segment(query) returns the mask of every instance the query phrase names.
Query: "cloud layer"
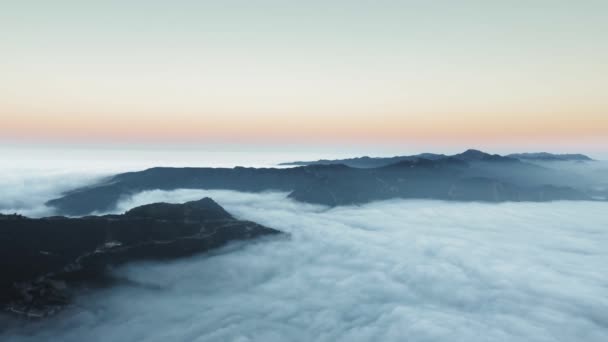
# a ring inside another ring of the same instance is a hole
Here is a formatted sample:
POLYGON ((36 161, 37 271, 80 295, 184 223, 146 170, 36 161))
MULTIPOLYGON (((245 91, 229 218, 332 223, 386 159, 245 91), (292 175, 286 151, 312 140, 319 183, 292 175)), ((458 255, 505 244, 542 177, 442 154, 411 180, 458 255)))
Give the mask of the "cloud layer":
POLYGON ((53 209, 45 206, 45 202, 53 198, 59 197, 63 192, 89 184, 94 182, 110 174, 103 172, 73 172, 57 169, 42 171, 30 168, 24 168, 22 169, 0 169, 0 213, 6 214, 19 213, 31 217, 39 217, 53 215, 54 213, 53 209))
POLYGON ((210 255, 164 263, 138 263, 117 269, 116 273, 131 280, 128 285, 81 295, 72 309, 51 320, 8 329, 2 337, 15 341, 308 341, 608 341, 608 203, 589 202, 517 203, 489 204, 394 200, 353 207, 328 208, 297 203, 288 199, 284 193, 247 194, 228 191, 177 190, 144 192, 120 203, 120 211, 145 203, 160 201, 179 202, 210 196, 239 218, 249 219, 290 233, 290 237, 235 244, 210 255))
MULTIPOLYGON (((50 216, 54 214, 53 209, 43 205, 47 201, 60 196, 63 192, 91 184, 103 178, 122 172, 137 171, 156 166, 179 167, 231 167, 242 165, 253 167, 270 167, 297 155, 300 159, 311 159, 315 155, 304 152, 300 153, 270 152, 262 153, 227 151, 213 151, 193 149, 163 148, 120 149, 102 148, 92 149, 72 148, 58 149, 28 148, 14 149, 0 146, 0 183, 0 213, 18 213, 32 217, 50 216)), ((323 157, 334 158, 339 156, 329 154, 323 157)))

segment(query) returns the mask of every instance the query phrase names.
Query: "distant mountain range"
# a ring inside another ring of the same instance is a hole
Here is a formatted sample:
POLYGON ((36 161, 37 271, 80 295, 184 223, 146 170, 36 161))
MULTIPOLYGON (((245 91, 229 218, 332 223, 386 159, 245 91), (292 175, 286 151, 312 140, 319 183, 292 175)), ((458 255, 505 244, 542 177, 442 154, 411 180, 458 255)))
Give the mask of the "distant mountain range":
POLYGON ((511 154, 507 156, 515 158, 522 160, 551 161, 594 161, 591 158, 583 154, 554 154, 543 152, 539 152, 537 153, 525 153, 511 154))
POLYGON ((59 213, 67 215, 84 215, 94 212, 105 212, 115 210, 117 202, 122 198, 145 190, 202 189, 222 189, 252 192, 273 190, 289 192, 289 197, 302 202, 334 206, 366 203, 371 201, 398 198, 438 199, 442 200, 499 202, 506 201, 592 200, 606 197, 604 193, 596 193, 591 181, 569 171, 545 167, 510 156, 502 156, 475 150, 468 150, 462 153, 450 156, 435 154, 387 158, 371 158, 367 157, 332 161, 296 162, 309 165, 290 168, 171 168, 159 167, 137 172, 119 174, 96 184, 74 190, 48 202, 59 213))
POLYGON ((299 161, 282 163, 279 165, 290 166, 321 165, 338 164, 343 164, 351 167, 362 168, 372 168, 384 166, 396 163, 402 161, 411 161, 419 159, 437 160, 447 158, 454 158, 469 161, 478 161, 487 158, 493 158, 496 160, 508 160, 504 158, 511 158, 526 161, 593 161, 588 156, 581 154, 553 154, 544 152, 532 153, 518 153, 502 156, 495 154, 491 155, 477 150, 470 149, 462 153, 450 156, 444 154, 424 153, 415 155, 387 157, 368 157, 368 156, 353 158, 329 160, 325 159, 314 161, 299 161))
POLYGON ((69 302, 70 291, 79 285, 100 286, 113 281, 106 273, 107 267, 137 260, 158 260, 189 256, 222 246, 230 241, 251 239, 256 237, 275 234, 280 232, 251 222, 235 219, 209 197, 200 200, 179 204, 155 203, 134 208, 121 215, 91 216, 80 218, 52 217, 32 219, 17 215, 0 215, 0 302, 10 312, 31 318, 41 318, 53 314, 69 302))

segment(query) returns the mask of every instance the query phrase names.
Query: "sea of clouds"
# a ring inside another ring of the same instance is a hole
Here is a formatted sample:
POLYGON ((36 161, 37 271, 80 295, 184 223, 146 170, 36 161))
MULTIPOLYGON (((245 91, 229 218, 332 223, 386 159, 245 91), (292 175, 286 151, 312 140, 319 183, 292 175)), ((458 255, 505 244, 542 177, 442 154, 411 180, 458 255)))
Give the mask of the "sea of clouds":
POLYGON ((20 323, 0 333, 0 340, 23 341, 316 341, 608 341, 608 203, 594 202, 511 203, 493 204, 448 202, 424 200, 392 200, 357 206, 330 208, 299 203, 286 198, 287 194, 274 192, 253 194, 225 191, 178 190, 145 192, 119 203, 119 212, 151 201, 182 202, 210 196, 238 218, 251 220, 289 233, 282 237, 233 244, 210 254, 170 262, 130 264, 115 270, 116 274, 131 281, 114 288, 82 294, 71 308, 47 321, 20 323))

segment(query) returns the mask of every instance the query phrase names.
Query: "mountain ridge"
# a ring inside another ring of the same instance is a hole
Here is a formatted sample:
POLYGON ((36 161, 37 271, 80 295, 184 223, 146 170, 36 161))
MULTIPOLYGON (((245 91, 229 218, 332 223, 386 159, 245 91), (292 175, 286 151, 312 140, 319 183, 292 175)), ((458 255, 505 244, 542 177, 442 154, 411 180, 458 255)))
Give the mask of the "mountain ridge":
POLYGON ((516 158, 521 160, 544 161, 594 161, 593 159, 583 154, 556 154, 544 152, 536 152, 532 153, 515 153, 507 155, 509 157, 516 158))
POLYGON ((200 189, 219 189, 249 192, 274 191, 288 192, 290 198, 307 203, 335 206, 367 203, 371 201, 395 198, 418 198, 447 200, 500 202, 507 201, 591 200, 593 196, 589 193, 591 186, 577 174, 548 168, 509 157, 490 154, 476 150, 468 150, 460 154, 433 159, 420 158, 408 159, 380 167, 368 168, 358 168, 343 164, 317 164, 287 168, 173 168, 159 167, 116 175, 100 183, 73 190, 47 202, 60 213, 73 216, 84 215, 94 212, 108 212, 116 209, 116 205, 121 198, 148 190, 200 189), (470 179, 487 179, 485 182, 471 182, 470 179))
POLYGON ((55 313, 69 303, 70 291, 82 285, 102 286, 112 279, 106 271, 110 267, 138 260, 163 260, 184 257, 218 248, 232 241, 253 239, 259 237, 279 234, 279 231, 252 222, 235 219, 210 197, 181 204, 155 203, 137 207, 119 215, 91 216, 72 218, 58 216, 34 219, 18 215, 0 215, 0 267, 2 274, 0 281, 0 304, 4 304, 7 311, 30 318, 41 318, 55 313))
POLYGON ((278 165, 287 166, 300 166, 315 165, 342 164, 359 168, 371 168, 389 165, 398 162, 406 160, 425 159, 435 160, 447 158, 457 158, 467 160, 488 161, 491 159, 507 161, 519 160, 526 161, 535 160, 588 161, 594 160, 583 154, 554 154, 545 152, 529 153, 514 153, 503 156, 496 154, 490 154, 474 149, 469 149, 461 153, 452 155, 429 153, 424 153, 413 155, 386 157, 371 157, 367 156, 333 160, 323 159, 315 161, 298 161, 281 163, 278 165))

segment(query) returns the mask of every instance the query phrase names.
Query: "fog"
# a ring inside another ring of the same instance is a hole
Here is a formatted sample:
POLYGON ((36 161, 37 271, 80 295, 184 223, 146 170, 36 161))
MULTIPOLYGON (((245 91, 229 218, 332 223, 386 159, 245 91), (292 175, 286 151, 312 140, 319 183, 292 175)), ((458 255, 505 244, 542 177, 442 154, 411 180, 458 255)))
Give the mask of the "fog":
POLYGON ((0 170, 0 212, 5 214, 18 213, 31 217, 39 217, 52 215, 54 210, 44 205, 47 200, 60 196, 62 192, 90 184, 103 178, 111 174, 106 171, 68 171, 61 169, 48 169, 43 171, 30 168, 17 168, 9 169, 5 168, 0 170))
MULTIPOLYGON (((50 199, 60 197, 62 193, 94 182, 120 172, 135 171, 157 166, 226 167, 242 166, 255 167, 280 167, 279 163, 292 160, 302 160, 331 159, 353 157, 347 153, 328 152, 320 153, 305 151, 287 152, 283 151, 265 152, 211 151, 202 149, 152 148, 40 148, 15 148, 0 146, 0 153, 4 156, 0 160, 0 213, 18 213, 32 217, 40 217, 56 214, 53 210, 43 204, 50 199)), ((576 187, 590 191, 593 197, 600 199, 608 199, 608 161, 595 161, 591 162, 533 162, 543 167, 560 171, 567 171, 567 174, 557 174, 552 178, 543 172, 544 180, 549 183, 576 187)), ((508 180, 513 178, 522 183, 533 176, 529 174, 515 176, 507 171, 501 172, 502 166, 492 169, 492 175, 501 175, 508 180)), ((533 183, 539 183, 537 178, 533 183)))
POLYGON ((565 182, 567 185, 586 187, 597 192, 598 197, 604 199, 608 199, 608 161, 579 162, 565 161, 561 161, 541 162, 537 161, 532 163, 547 168, 560 171, 565 171, 573 175, 577 179, 572 181, 571 183, 565 182))
POLYGON ((289 153, 283 152, 263 152, 211 151, 203 149, 171 148, 47 148, 36 147, 28 148, 24 147, 18 148, 0 145, 0 213, 18 213, 32 217, 40 217, 54 214, 53 210, 43 205, 47 200, 61 196, 63 192, 83 186, 120 172, 135 171, 157 166, 182 167, 186 166, 199 167, 232 167, 237 166, 262 167, 277 167, 278 163, 294 158, 309 159, 321 156, 327 158, 336 158, 342 155, 338 153, 321 154, 302 151, 289 153))
POLYGON ((180 202, 210 196, 238 218, 251 220, 289 233, 283 237, 233 244, 214 253, 170 262, 130 264, 113 271, 131 282, 106 290, 84 293, 77 297, 74 305, 57 316, 42 322, 22 323, 5 331, 0 339, 13 341, 404 341, 608 341, 608 203, 594 202, 511 203, 490 204, 411 200, 391 200, 359 206, 330 208, 298 203, 286 198, 287 193, 248 194, 228 191, 175 190, 143 192, 121 202, 118 212, 138 205, 157 201, 180 202))
MULTIPOLYGON (((116 214, 145 203, 193 201, 209 195, 236 217, 254 221, 285 232, 285 236, 233 244, 212 253, 170 262, 131 263, 112 271, 127 281, 108 289, 78 293, 71 306, 55 317, 39 322, 16 321, 0 313, 0 340, 17 341, 463 341, 608 341, 608 202, 490 203, 467 203, 420 200, 395 200, 335 208, 299 203, 287 198, 287 193, 269 192, 257 194, 226 191, 179 190, 142 192, 119 203, 116 214)), ((24 154, 22 159, 11 156, 0 161, 0 211, 37 217, 55 214, 43 203, 65 191, 99 180, 113 173, 159 165, 235 166, 272 166, 275 162, 292 160, 294 156, 218 156, 199 152, 157 159, 156 154, 130 159, 131 151, 118 159, 115 154, 89 155, 83 150, 84 157, 24 154)), ((578 173, 582 181, 596 183, 601 196, 608 188, 608 165, 604 162, 585 163, 545 163, 540 165, 578 173)), ((315 159, 306 155, 294 159, 315 159)))

